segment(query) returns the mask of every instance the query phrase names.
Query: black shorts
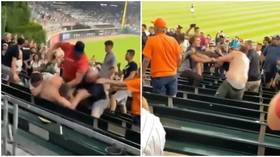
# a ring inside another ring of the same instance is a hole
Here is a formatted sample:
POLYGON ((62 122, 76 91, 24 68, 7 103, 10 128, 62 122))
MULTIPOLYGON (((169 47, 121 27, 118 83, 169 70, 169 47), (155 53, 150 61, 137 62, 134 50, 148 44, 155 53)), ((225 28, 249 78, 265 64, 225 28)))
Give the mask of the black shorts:
POLYGON ((104 86, 102 84, 88 83, 83 85, 77 88, 80 89, 85 89, 89 92, 91 96, 91 100, 94 101, 101 100, 99 99, 104 99, 106 98, 106 94, 104 88, 104 86))

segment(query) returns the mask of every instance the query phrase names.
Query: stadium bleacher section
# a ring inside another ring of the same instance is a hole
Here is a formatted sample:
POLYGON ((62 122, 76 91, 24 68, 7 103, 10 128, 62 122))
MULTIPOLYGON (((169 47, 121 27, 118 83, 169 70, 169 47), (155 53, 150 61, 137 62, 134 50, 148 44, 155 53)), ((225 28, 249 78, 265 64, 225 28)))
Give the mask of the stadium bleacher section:
MULTIPOLYGON (((65 108, 43 99, 33 97, 30 93, 29 89, 19 85, 11 83, 8 85, 6 81, 2 79, 2 93, 5 104, 11 106, 18 104, 19 106, 18 117, 19 115, 18 123, 18 127, 21 132, 24 131, 25 134, 33 135, 39 134, 31 131, 30 127, 34 125, 48 132, 48 137, 39 137, 54 145, 58 145, 72 154, 106 155, 106 148, 112 144, 116 143, 126 149, 127 153, 131 155, 135 155, 139 154, 140 144, 140 139, 139 124, 133 124, 132 115, 126 114, 115 114, 108 112, 104 113, 100 119, 95 119, 89 115, 90 109, 86 107, 78 109, 81 111, 75 111, 65 108), (51 123, 47 124, 42 123, 38 118, 38 116, 46 117, 40 113, 42 112, 32 112, 31 108, 41 110, 47 113, 54 114, 55 119, 50 119, 51 123), (57 116, 72 122, 71 126, 74 124, 82 126, 74 129, 62 123, 58 123, 57 116), (82 128, 92 131, 92 133, 85 134, 82 128)), ((9 111, 9 122, 12 123, 14 114, 10 108, 9 111)))
MULTIPOLYGON (((150 79, 146 80, 147 85, 143 85, 143 95, 148 101, 152 108, 153 113, 159 117, 165 128, 167 141, 165 147, 166 151, 190 155, 257 155, 261 148, 265 150, 265 155, 276 155, 280 153, 280 146, 278 141, 280 140, 280 133, 269 129, 266 123, 266 117, 269 101, 276 92, 271 89, 267 89, 262 87, 259 93, 246 92, 242 101, 220 98, 213 96, 217 88, 222 81, 220 78, 205 71, 200 87, 195 88, 187 85, 189 81, 188 79, 179 77, 178 92, 176 97, 170 97, 153 93, 152 89, 149 85, 150 79)), ((147 70, 146 74, 147 78, 151 74, 147 70)))

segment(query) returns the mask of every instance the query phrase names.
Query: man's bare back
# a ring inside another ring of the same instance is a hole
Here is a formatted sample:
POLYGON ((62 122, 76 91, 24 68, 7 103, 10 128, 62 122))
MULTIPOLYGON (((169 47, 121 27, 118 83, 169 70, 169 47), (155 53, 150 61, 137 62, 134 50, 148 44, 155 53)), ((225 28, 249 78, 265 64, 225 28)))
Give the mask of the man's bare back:
POLYGON ((246 83, 248 78, 249 64, 249 60, 245 54, 245 53, 238 51, 233 51, 228 54, 224 56, 218 58, 217 61, 221 66, 223 62, 230 62, 229 69, 226 74, 226 80, 224 80, 217 90, 216 95, 216 96, 220 97, 233 99, 242 100, 245 90, 246 83))
POLYGON ((44 80, 42 83, 42 88, 40 93, 40 97, 46 99, 50 101, 55 101, 57 96, 61 94, 59 94, 59 89, 61 86, 63 82, 62 78, 56 75, 53 76, 53 77, 47 80, 44 80))
POLYGON ((56 75, 55 75, 51 77, 51 78, 43 80, 42 81, 39 86, 31 90, 33 95, 36 96, 38 96, 49 101, 60 104, 61 105, 66 107, 71 108, 72 105, 71 105, 70 101, 65 98, 66 97, 61 96, 60 91, 59 93, 60 88, 64 82, 62 78, 60 76, 56 75))
POLYGON ((226 77, 228 81, 229 82, 237 89, 241 89, 245 87, 248 78, 249 64, 249 60, 245 54, 239 51, 233 51, 226 56, 220 57, 216 60, 219 62, 229 62, 230 64, 229 69, 226 74, 226 77))

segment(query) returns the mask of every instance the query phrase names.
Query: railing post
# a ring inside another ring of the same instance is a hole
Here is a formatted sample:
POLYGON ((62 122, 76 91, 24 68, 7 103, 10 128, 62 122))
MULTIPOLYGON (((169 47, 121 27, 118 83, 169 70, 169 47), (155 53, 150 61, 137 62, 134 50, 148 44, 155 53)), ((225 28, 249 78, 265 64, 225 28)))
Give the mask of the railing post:
POLYGON ((198 87, 195 87, 194 89, 194 93, 197 94, 198 94, 199 90, 198 92, 198 87))
POLYGON ((173 97, 168 97, 168 107, 173 108, 173 97))
POLYGON ((16 103, 14 104, 13 117, 13 131, 12 129, 13 133, 13 152, 12 150, 14 156, 15 154, 16 156, 16 150, 17 144, 16 140, 18 125, 18 104, 16 103))
POLYGON ((8 129, 8 101, 6 96, 3 96, 4 101, 3 116, 4 116, 3 118, 4 122, 2 131, 4 132, 3 141, 3 146, 2 153, 3 155, 7 155, 7 141, 8 131, 7 133, 8 129))
MULTIPOLYGON (((257 155, 260 156, 264 156, 265 154, 265 146, 262 144, 264 144, 264 140, 266 131, 266 125, 261 125, 260 127, 258 141, 258 148, 257 155)), ((265 122, 265 115, 264 111, 263 98, 261 94, 260 101, 260 121, 261 123, 265 122)), ((262 92, 262 88, 260 88, 260 95, 262 92)))

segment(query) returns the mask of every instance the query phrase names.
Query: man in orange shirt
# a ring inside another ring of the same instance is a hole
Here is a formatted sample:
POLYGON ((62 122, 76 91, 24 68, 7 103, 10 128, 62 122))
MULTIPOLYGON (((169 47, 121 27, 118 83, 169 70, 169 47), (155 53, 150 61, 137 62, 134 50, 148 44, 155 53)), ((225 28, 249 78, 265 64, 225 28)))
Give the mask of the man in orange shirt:
POLYGON ((81 41, 77 41, 75 45, 68 43, 64 43, 60 42, 55 44, 55 45, 48 51, 53 52, 54 49, 61 48, 64 52, 63 72, 63 78, 67 83, 70 87, 74 87, 80 83, 81 82, 89 67, 88 59, 84 51, 84 47, 85 47, 84 43, 81 41))
POLYGON ((165 34, 166 30, 166 22, 161 18, 157 18, 153 23, 154 25, 155 35, 148 38, 148 39, 144 48, 143 55, 144 55, 142 68, 143 74, 142 72, 143 79, 145 76, 146 69, 151 61, 151 70, 152 84, 154 92, 171 96, 176 96, 177 90, 177 69, 181 63, 182 57, 182 52, 179 45, 176 40, 172 37, 165 34))
POLYGON ((136 78, 129 80, 125 80, 124 82, 125 86, 127 89, 128 90, 132 92, 132 106, 131 111, 132 109, 132 114, 137 115, 135 116, 140 116, 140 78, 136 78))

